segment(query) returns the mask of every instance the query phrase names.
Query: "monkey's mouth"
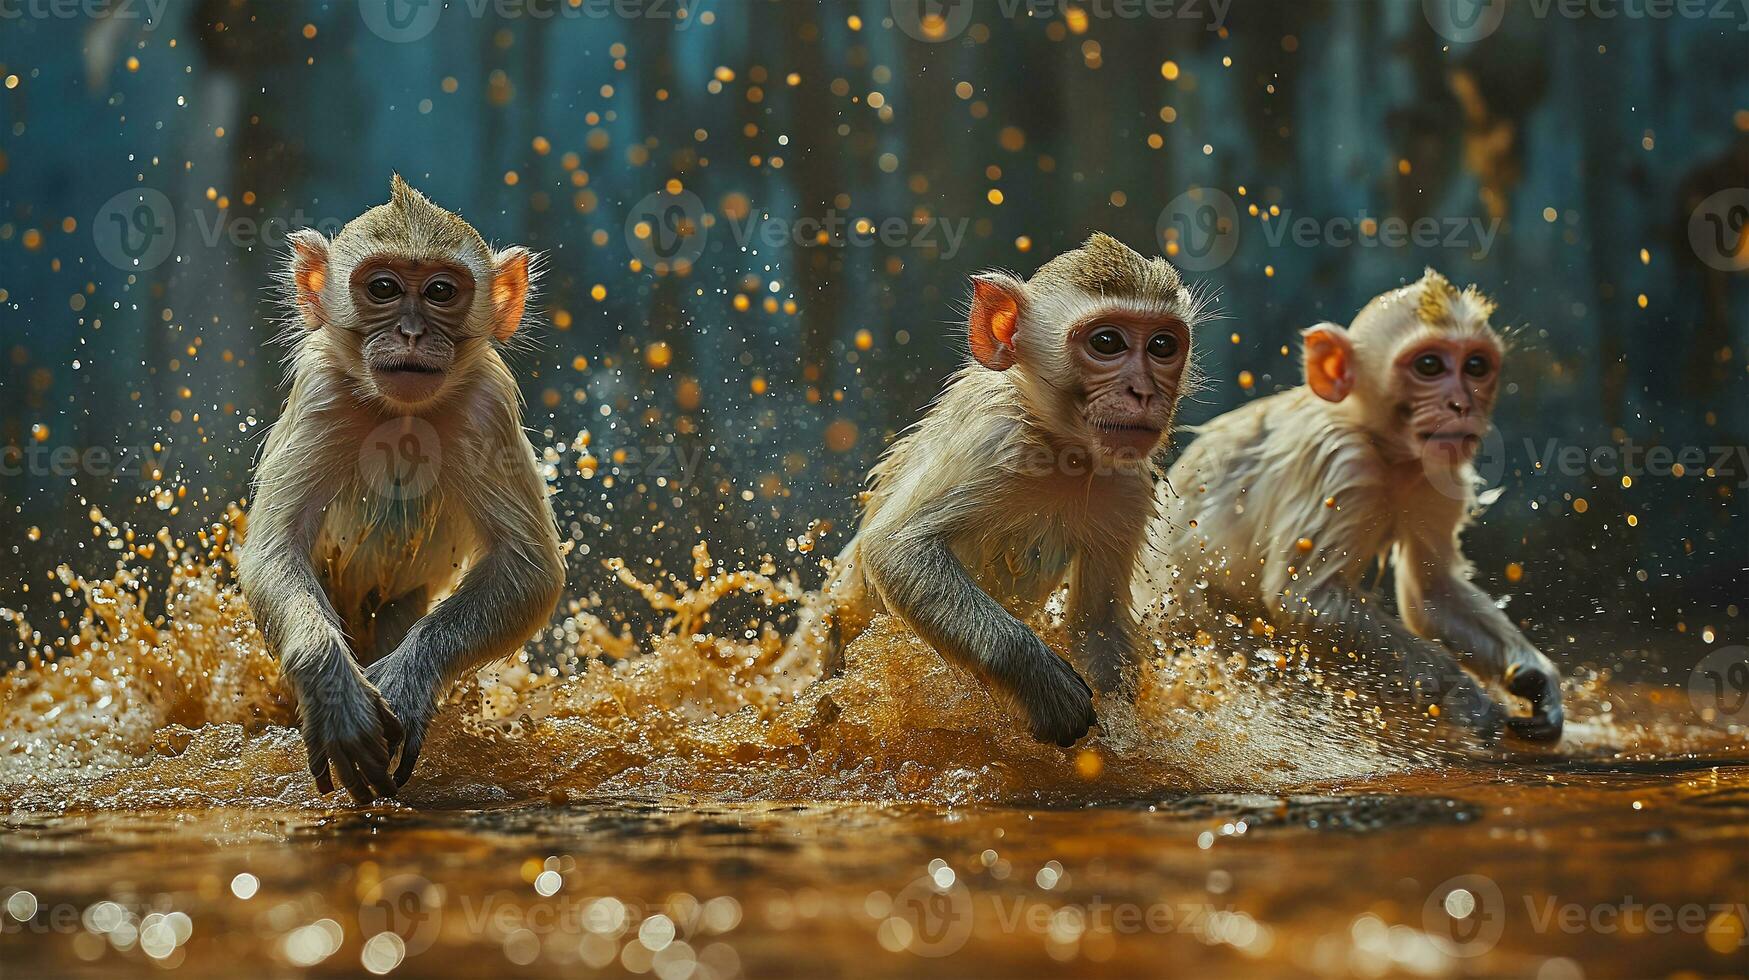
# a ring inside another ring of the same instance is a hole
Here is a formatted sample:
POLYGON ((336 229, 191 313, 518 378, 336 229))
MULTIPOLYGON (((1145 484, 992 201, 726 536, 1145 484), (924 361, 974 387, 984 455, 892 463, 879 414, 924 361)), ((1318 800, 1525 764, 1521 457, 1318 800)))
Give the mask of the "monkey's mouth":
POLYGON ((1424 448, 1465 459, 1474 455, 1480 447, 1481 435, 1469 432, 1440 432, 1422 432, 1417 434, 1424 448))
POLYGON ((1140 456, 1151 452, 1158 444, 1162 435, 1161 428, 1140 423, 1094 422, 1092 424, 1102 448, 1114 454, 1140 456))
POLYGON ((441 366, 415 360, 399 360, 373 365, 371 369, 372 378, 379 390, 390 399, 401 402, 416 403, 427 400, 435 395, 443 382, 446 370, 441 366))

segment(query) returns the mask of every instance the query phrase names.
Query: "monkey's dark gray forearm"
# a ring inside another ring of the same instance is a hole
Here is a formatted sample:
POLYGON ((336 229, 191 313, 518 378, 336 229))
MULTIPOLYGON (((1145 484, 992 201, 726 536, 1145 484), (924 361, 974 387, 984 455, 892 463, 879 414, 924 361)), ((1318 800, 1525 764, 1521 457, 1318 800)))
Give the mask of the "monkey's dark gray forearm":
POLYGON ((469 569, 458 589, 412 627, 393 656, 407 658, 401 669, 418 671, 434 695, 468 670, 510 655, 548 620, 564 587, 564 566, 556 551, 543 549, 531 554, 500 548, 469 569))
POLYGON ((1483 729, 1497 729, 1501 712, 1445 647, 1414 634, 1402 622, 1340 583, 1330 582, 1315 587, 1303 596, 1288 597, 1280 606, 1292 625, 1320 639, 1373 658, 1383 657, 1399 668, 1418 702, 1439 702, 1455 714, 1455 720, 1483 729))
POLYGON ((298 693, 310 675, 339 666, 328 662, 347 651, 345 633, 340 620, 310 563, 295 543, 281 541, 264 534, 246 544, 239 570, 239 581, 254 618, 272 652, 279 657, 283 674, 298 693))
POLYGON ((1441 640, 1461 655, 1468 654, 1475 662, 1478 669, 1492 677, 1503 677, 1510 667, 1538 667, 1553 670, 1553 666, 1482 589, 1467 580, 1443 575, 1430 583, 1424 596, 1401 595, 1406 620, 1422 635, 1441 640))
POLYGON ((1003 665, 993 660, 1014 647, 1022 635, 1032 636, 1028 628, 975 584, 945 539, 933 537, 909 539, 888 535, 870 535, 865 546, 866 571, 887 605, 922 638, 959 665, 982 676, 1003 678, 1003 665))

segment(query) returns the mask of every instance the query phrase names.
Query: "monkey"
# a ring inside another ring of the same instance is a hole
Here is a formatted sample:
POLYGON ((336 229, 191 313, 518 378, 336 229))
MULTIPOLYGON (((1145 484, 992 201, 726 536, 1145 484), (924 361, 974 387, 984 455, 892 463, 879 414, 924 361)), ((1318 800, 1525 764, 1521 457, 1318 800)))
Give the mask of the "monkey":
POLYGON ((394 795, 410 778, 442 695, 463 672, 514 653, 551 615, 565 582, 558 531, 532 446, 521 428, 521 392, 499 351, 521 328, 535 275, 533 253, 519 246, 494 251, 468 222, 432 203, 396 174, 388 203, 370 208, 330 238, 312 228, 294 232, 281 283, 287 305, 289 395, 258 460, 238 572, 239 585, 294 698, 311 773, 320 792, 333 792, 335 776, 359 803, 394 795))
POLYGON ((1140 602, 1152 615, 1166 580, 1192 581, 1213 605, 1262 614, 1269 625, 1381 661, 1418 699, 1493 738, 1502 725, 1528 741, 1558 741, 1563 727, 1560 673, 1473 581, 1459 540, 1476 504, 1474 458, 1490 427, 1507 346, 1490 322, 1496 306, 1473 285, 1461 291, 1431 268, 1419 281, 1371 299, 1347 328, 1326 321, 1302 331, 1304 384, 1228 412, 1199 427, 1159 488, 1159 518, 1151 526, 1140 602), (1531 716, 1508 716, 1459 664, 1457 656, 1532 704, 1531 716), (1363 575, 1389 558, 1400 617, 1388 613, 1363 587, 1363 575))
POLYGON ((1154 507, 1155 459, 1166 449, 1179 397, 1191 380, 1187 370, 1200 303, 1165 259, 1144 257, 1110 236, 1096 232, 1082 246, 1048 261, 1027 281, 997 270, 974 276, 966 332, 970 356, 923 418, 889 448, 871 472, 860 524, 820 593, 805 609, 777 669, 797 669, 824 648, 822 674, 832 676, 842 668, 844 648, 878 613, 891 612, 949 661, 972 672, 1005 703, 1025 715, 1032 738, 1068 748, 1097 723, 1088 676, 1102 694, 1132 690, 1142 645, 1131 603, 1131 578, 1154 507), (1071 666, 1024 624, 1066 580, 1071 666))

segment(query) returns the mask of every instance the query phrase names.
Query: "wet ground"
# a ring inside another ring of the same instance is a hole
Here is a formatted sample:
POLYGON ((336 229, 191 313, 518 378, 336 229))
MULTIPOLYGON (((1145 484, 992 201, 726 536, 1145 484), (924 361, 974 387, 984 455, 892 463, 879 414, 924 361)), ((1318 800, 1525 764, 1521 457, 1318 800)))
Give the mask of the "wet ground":
POLYGON ((598 970, 675 979, 744 976, 1032 976, 1058 969, 1078 975, 1362 975, 1616 977, 1749 975, 1749 758, 1727 766, 1692 760, 1659 764, 1515 766, 1503 774, 1447 773, 1348 783, 1309 793, 1183 795, 1092 807, 1037 809, 866 804, 659 804, 609 800, 507 809, 322 813, 257 808, 6 817, 0 847, 6 895, 0 958, 6 976, 103 975, 152 963, 203 976, 393 972, 463 976, 598 970))

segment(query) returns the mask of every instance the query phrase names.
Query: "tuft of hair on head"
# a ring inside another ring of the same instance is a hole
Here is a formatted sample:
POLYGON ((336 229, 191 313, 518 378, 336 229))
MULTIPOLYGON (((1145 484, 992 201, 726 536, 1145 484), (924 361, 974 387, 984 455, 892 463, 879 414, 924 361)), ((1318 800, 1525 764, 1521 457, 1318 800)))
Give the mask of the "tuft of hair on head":
POLYGON ((1425 325, 1449 332, 1468 332, 1486 329, 1496 305, 1473 284, 1460 291, 1443 275, 1428 266, 1421 280, 1412 287, 1419 290, 1417 302, 1417 317, 1425 325))
POLYGON ((437 205, 403 179, 399 173, 392 173, 390 184, 390 199, 387 203, 371 208, 344 227, 335 241, 357 248, 390 248, 411 258, 434 259, 464 256, 478 273, 490 267, 492 252, 481 235, 464 218, 437 205))
POLYGON ((1072 286, 1093 295, 1116 298, 1139 298, 1176 297, 1183 288, 1183 281, 1177 270, 1161 257, 1148 258, 1130 248, 1117 239, 1103 232, 1094 232, 1081 247, 1053 258, 1039 269, 1029 281, 1029 285, 1072 286))

